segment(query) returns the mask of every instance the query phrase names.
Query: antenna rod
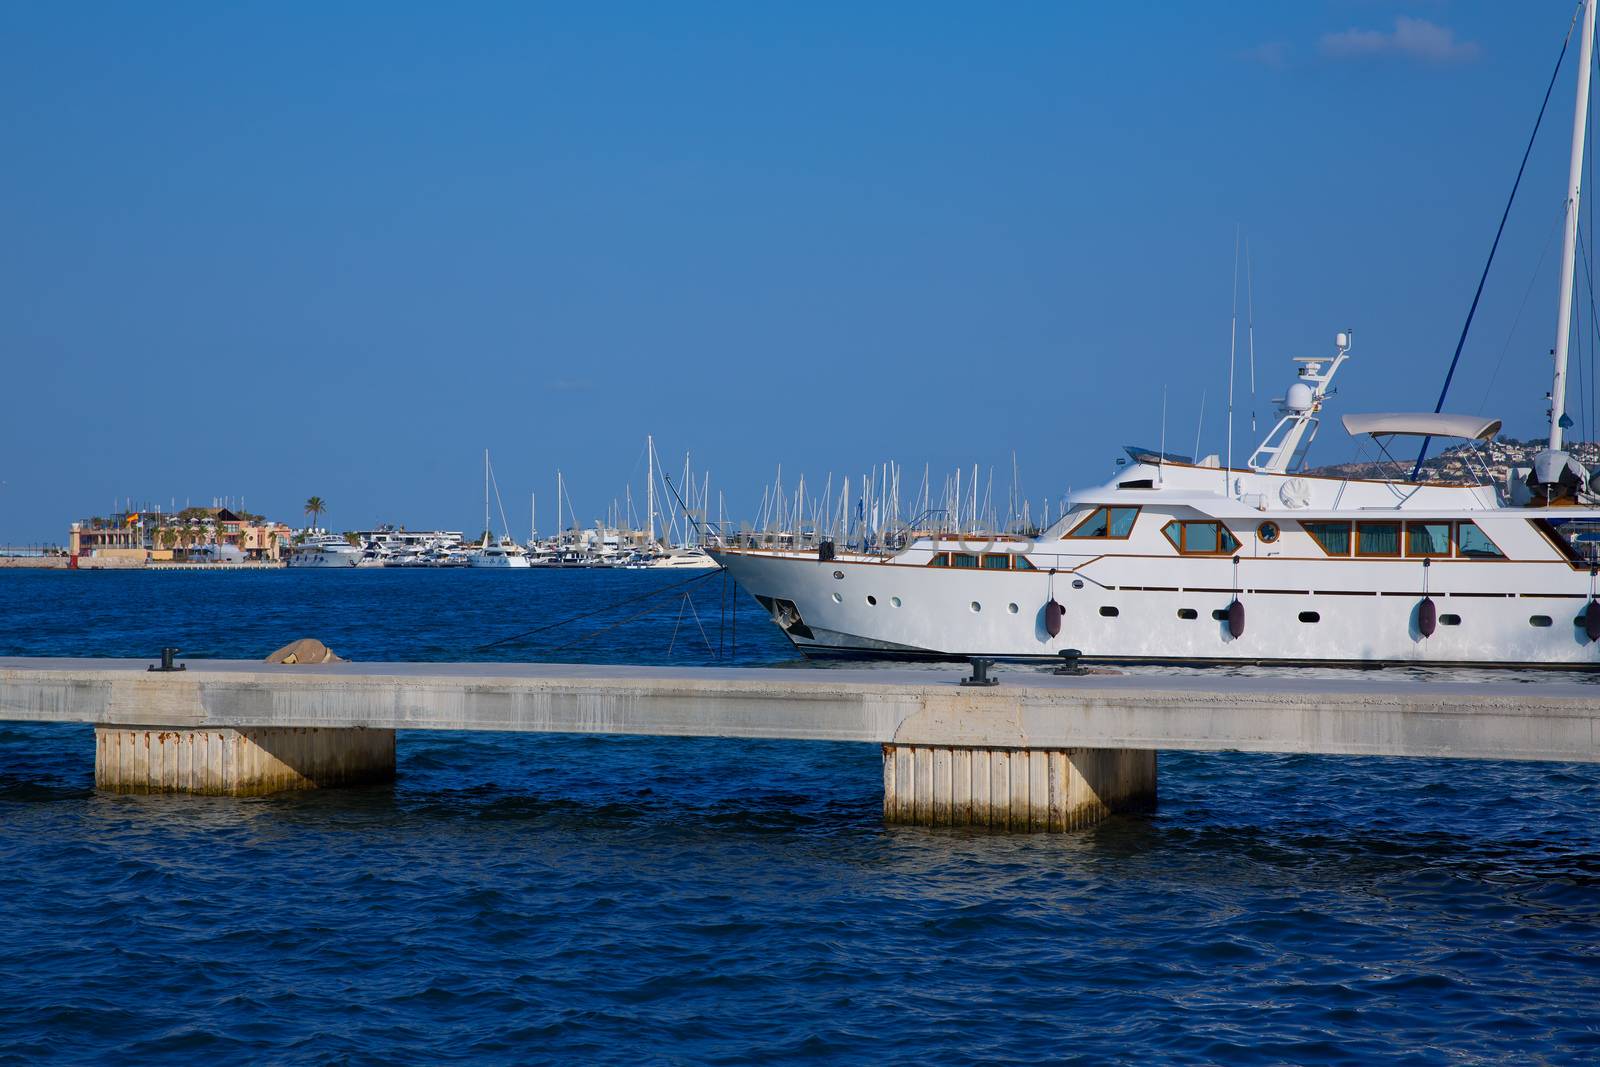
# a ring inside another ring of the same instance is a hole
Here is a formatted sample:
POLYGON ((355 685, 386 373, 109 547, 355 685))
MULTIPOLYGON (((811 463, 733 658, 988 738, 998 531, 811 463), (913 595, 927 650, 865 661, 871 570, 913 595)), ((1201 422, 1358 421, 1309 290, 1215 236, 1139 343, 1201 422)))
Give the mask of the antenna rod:
POLYGON ((1231 476, 1233 433, 1234 380, 1237 328, 1237 287, 1239 268, 1240 240, 1240 229, 1236 224, 1235 261, 1233 275, 1233 288, 1230 330, 1230 347, 1228 387, 1226 458, 1223 471, 1224 495, 1228 495, 1231 476))
POLYGON ((1559 452, 1562 443, 1565 391, 1580 207, 1584 146, 1587 122, 1589 88, 1596 17, 1596 0, 1583 0, 1583 29, 1578 66, 1578 75, 1566 211, 1558 325, 1554 363, 1554 376, 1551 394, 1549 448, 1559 452))

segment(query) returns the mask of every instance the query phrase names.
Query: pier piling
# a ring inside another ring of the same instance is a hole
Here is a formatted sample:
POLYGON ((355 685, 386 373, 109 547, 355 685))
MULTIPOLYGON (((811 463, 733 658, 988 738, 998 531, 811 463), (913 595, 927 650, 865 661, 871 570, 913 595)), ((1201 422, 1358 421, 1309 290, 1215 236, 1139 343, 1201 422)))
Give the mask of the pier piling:
POLYGON ((255 796, 284 791, 371 784, 393 780, 396 771, 394 729, 294 727, 219 727, 101 726, 96 727, 95 784, 101 790, 124 793, 186 793, 232 796, 255 796))
POLYGON ((1151 810, 1156 803, 1156 752, 1152 750, 1113 749, 1017 749, 884 743, 883 747, 884 817, 888 823, 930 826, 971 826, 1016 832, 1062 832, 1087 828, 1112 814, 1151 810))

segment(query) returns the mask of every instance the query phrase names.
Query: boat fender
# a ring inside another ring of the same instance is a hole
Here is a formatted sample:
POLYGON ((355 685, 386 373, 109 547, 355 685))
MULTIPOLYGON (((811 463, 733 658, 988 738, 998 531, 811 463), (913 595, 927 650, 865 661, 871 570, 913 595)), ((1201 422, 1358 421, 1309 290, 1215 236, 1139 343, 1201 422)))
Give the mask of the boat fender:
POLYGON ((1228 631, 1231 637, 1236 639, 1242 637, 1245 631, 1245 610, 1243 604, 1236 598, 1230 605, 1227 611, 1227 617, 1228 631))
POLYGON ((1584 631, 1590 643, 1600 639, 1600 603, 1591 598, 1584 612, 1584 631))
POLYGON ((1044 615, 1044 622, 1045 628, 1050 637, 1056 637, 1061 633, 1064 608, 1058 601, 1052 599, 1045 604, 1044 615))
POLYGON ((1429 597, 1425 596, 1419 603, 1417 613, 1417 627, 1423 638, 1430 638, 1434 633, 1437 627, 1437 610, 1435 602, 1429 597))

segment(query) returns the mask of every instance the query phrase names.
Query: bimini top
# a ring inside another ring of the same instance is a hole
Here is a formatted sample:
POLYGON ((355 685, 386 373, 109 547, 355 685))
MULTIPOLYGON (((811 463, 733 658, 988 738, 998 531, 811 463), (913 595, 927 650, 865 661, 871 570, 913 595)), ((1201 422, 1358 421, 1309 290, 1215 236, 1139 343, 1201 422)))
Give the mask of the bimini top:
POLYGON ((1425 413, 1392 413, 1346 414, 1342 416, 1342 423, 1349 434, 1379 436, 1393 435, 1450 437, 1454 438, 1492 440, 1502 427, 1502 420, 1473 415, 1423 412, 1425 413))

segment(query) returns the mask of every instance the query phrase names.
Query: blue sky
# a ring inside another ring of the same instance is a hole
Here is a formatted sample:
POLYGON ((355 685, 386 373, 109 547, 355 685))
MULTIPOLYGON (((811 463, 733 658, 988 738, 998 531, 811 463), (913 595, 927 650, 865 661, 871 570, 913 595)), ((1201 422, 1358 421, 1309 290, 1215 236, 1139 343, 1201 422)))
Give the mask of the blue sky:
MULTIPOLYGON (((581 519, 593 518, 634 479, 646 431, 676 464, 687 448, 737 515, 751 516, 780 462, 788 484, 897 459, 913 470, 1018 464, 1031 499, 1104 478, 1121 443, 1156 443, 1166 387, 1169 447, 1192 447, 1201 391, 1208 395, 1202 452, 1222 451, 1234 234, 1242 225, 1254 255, 1259 414, 1289 381, 1291 356, 1328 352, 1335 330, 1353 327, 1357 343, 1333 411, 1431 408, 1572 5, 1350 1, 1219 5, 814 5, 8 4, 0 14, 0 345, 5 353, 5 415, 0 428, 0 541, 62 540, 69 518, 108 511, 115 500, 206 503, 224 493, 289 521, 315 492, 338 528, 386 521, 476 529, 481 520, 481 452, 488 446, 513 514, 538 490, 547 528, 556 467, 564 469, 581 519)), ((1515 437, 1538 433, 1554 332, 1556 240, 1571 115, 1570 62, 1556 94, 1449 407, 1500 415, 1515 437)), ((1249 451, 1247 371, 1241 361, 1234 450, 1249 451)), ((1341 460, 1353 446, 1330 424, 1315 458, 1341 460)))

